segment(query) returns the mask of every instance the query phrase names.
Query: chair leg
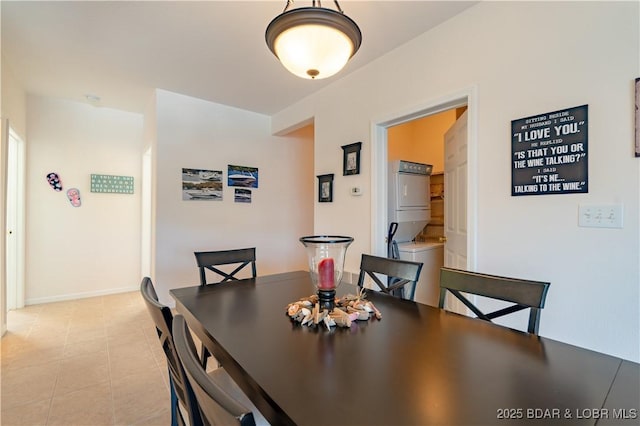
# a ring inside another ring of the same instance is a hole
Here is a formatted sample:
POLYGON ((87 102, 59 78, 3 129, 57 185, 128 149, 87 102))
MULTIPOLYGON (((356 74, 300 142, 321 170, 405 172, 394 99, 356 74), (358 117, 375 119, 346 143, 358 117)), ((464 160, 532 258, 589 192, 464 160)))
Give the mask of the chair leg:
POLYGON ((179 426, 178 417, 180 415, 179 411, 178 403, 178 399, 176 394, 174 385, 173 380, 169 373, 171 400, 171 426, 179 426))

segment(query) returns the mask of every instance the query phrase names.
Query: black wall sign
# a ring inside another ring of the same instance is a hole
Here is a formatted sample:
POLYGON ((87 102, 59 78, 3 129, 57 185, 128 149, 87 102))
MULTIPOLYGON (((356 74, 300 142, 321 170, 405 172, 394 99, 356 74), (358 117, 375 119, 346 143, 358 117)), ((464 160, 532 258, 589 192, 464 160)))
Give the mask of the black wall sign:
POLYGON ((588 193, 588 104, 576 107, 538 115, 512 121, 512 196, 578 193, 588 193))

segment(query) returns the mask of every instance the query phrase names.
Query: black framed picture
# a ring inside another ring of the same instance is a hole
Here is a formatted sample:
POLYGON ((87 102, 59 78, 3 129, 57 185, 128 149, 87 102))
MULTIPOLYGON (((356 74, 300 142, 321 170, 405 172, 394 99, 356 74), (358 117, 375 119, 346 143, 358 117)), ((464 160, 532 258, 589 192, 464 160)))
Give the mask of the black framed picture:
POLYGON ((318 185, 318 202, 332 202, 333 182, 334 174, 326 174, 317 176, 318 180, 319 180, 318 185))
POLYGON ((511 196, 518 196, 581 193, 588 193, 588 104, 522 118, 511 121, 511 144, 512 148, 511 171, 511 196))
POLYGON ((362 142, 358 142, 342 146, 343 152, 343 176, 352 175, 356 175, 360 173, 360 154, 362 142))

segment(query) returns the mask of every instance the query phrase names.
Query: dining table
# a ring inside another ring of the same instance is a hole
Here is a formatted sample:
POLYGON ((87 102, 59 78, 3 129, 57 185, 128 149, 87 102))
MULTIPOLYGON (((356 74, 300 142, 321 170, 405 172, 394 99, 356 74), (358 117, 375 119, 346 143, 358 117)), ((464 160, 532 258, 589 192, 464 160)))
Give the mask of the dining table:
MULTIPOLYGON (((289 304, 316 292, 308 271, 295 271, 205 286, 195 285, 169 290, 176 303, 176 311, 184 316, 189 326, 272 425, 511 425, 515 424, 636 425, 640 424, 640 368, 638 363, 419 303, 394 297, 372 290, 366 290, 366 297, 381 312, 381 317, 353 322, 350 327, 306 326, 292 320, 286 313, 289 304)), ((358 286, 344 283, 337 288, 337 297, 358 294, 358 286)))

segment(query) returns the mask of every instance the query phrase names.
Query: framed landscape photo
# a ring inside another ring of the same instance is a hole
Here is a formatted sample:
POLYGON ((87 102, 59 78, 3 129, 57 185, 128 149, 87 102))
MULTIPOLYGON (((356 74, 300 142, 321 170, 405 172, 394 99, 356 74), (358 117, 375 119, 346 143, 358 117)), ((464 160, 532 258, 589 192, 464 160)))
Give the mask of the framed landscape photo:
POLYGON ((318 185, 318 202, 332 202, 333 182, 334 174, 326 174, 317 176, 318 180, 319 180, 318 185))
POLYGON ((636 78, 636 157, 640 157, 640 78, 636 78))
POLYGON ((205 201, 223 201, 223 180, 222 182, 223 172, 220 170, 210 170, 186 168, 182 168, 182 200, 205 201))
POLYGON ((232 165, 228 165, 227 184, 230 187, 235 187, 258 188, 258 181, 259 177, 258 168, 245 166, 232 165))
POLYGON ((360 173, 360 154, 362 142, 358 142, 342 146, 343 152, 343 176, 352 175, 356 175, 360 173))

